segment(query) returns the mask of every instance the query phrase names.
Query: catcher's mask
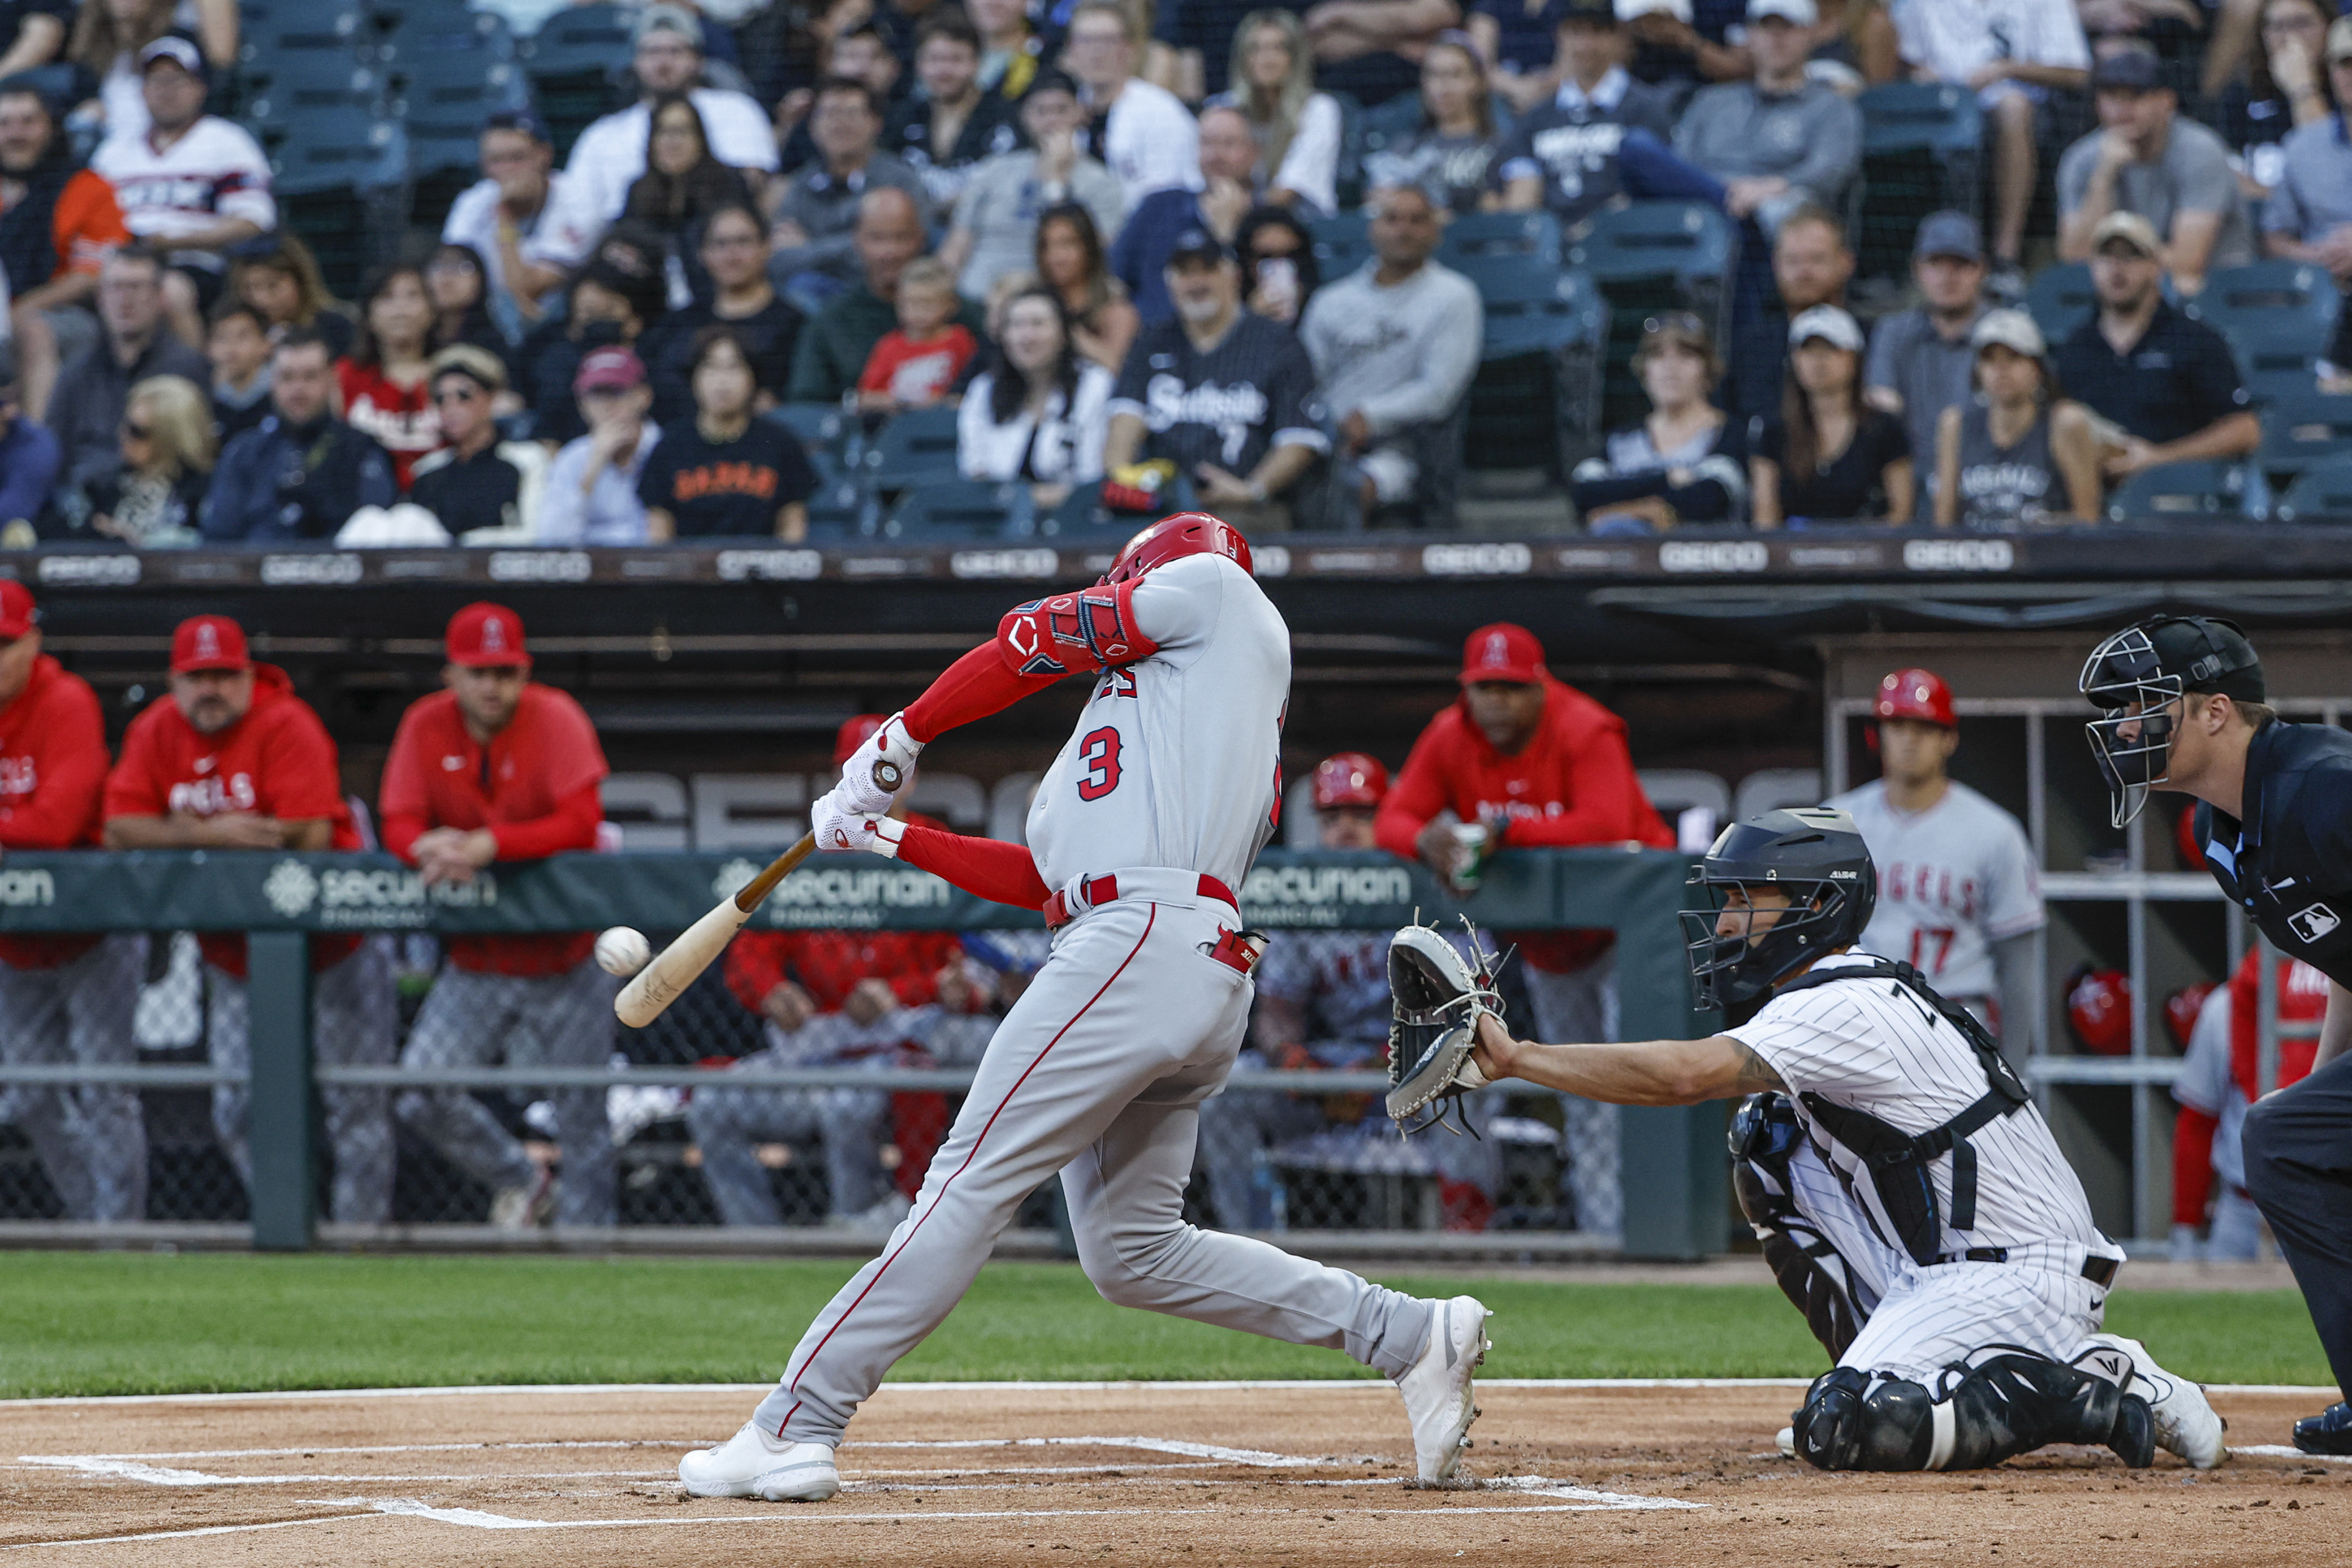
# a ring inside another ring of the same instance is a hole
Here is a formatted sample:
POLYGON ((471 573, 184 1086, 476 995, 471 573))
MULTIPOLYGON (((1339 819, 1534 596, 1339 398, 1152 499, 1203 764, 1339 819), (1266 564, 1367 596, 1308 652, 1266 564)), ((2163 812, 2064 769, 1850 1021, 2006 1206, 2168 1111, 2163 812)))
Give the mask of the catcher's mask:
POLYGON ((2105 716, 2085 724, 2088 741, 2111 794, 2111 825, 2122 829, 2142 810, 2149 788, 2168 782, 2170 747, 2180 715, 2172 706, 2189 694, 2220 693, 2241 702, 2263 702, 2266 688, 2261 663, 2240 626, 2216 618, 2157 616, 2110 635, 2091 653, 2079 677, 2079 691, 2105 716))
POLYGON ((1876 874, 1866 846, 1850 814, 1829 807, 1775 810, 1726 829, 1686 883, 1703 889, 1706 904, 1680 912, 1698 1004, 1722 1009, 1734 1025, 1747 1020, 1769 998, 1773 986, 1810 962, 1857 941, 1875 908, 1876 874))

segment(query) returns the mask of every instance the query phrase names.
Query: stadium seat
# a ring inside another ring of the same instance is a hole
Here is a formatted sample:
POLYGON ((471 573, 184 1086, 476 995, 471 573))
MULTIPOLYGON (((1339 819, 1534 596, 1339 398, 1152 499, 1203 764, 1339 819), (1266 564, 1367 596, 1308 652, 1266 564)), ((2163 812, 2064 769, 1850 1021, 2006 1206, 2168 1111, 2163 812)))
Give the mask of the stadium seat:
POLYGON ((861 533, 869 522, 870 496, 856 474, 826 474, 820 464, 818 487, 806 503, 812 540, 845 540, 861 533))
POLYGON ((1371 256, 1367 219, 1360 212, 1309 220, 1307 225, 1319 276, 1328 283, 1354 271, 1371 256))
POLYGON ((352 108, 304 112, 292 134, 265 135, 282 224, 300 235, 315 253, 330 291, 344 298, 355 298, 367 267, 396 252, 408 218, 408 147, 398 120, 352 108))
POLYGON ((2096 303, 2086 263, 2052 264, 2034 276, 2029 287, 2026 308, 2053 350, 2095 312, 2096 303))
POLYGON ((1479 469, 1527 466, 1528 453, 1543 453, 1545 465, 1565 474, 1591 450, 1599 434, 1602 359, 1608 340, 1610 312, 1589 276, 1527 254, 1504 253, 1465 261, 1462 267, 1478 286, 1486 309, 1481 368, 1471 390, 1465 465, 1479 469))
POLYGON ((1490 256, 1532 256, 1557 267, 1561 254, 1561 240, 1558 222, 1549 213, 1486 213, 1460 215, 1446 225, 1436 259, 1458 270, 1469 271, 1472 264, 1490 256))
POLYGON ((2222 329, 2236 359, 2241 376, 2248 394, 2258 405, 2316 392, 2317 363, 2329 350, 2332 333, 2324 332, 2306 316, 2254 314, 2228 320, 2222 329))
POLYGON ((1947 207, 1972 213, 1977 210, 1983 125, 1975 95, 1948 84, 1898 83, 1867 89, 1856 100, 1864 126, 1862 183, 1857 241, 1861 274, 1872 277, 1906 277, 1917 225, 1928 214, 1947 207))
POLYGON ((864 446, 863 465, 867 483, 877 493, 894 494, 934 482, 957 479, 958 414, 953 407, 908 410, 891 418, 864 446))
POLYGON ((1636 202, 1620 209, 1603 209, 1590 218, 1588 230, 1568 249, 1568 264, 1587 270, 1606 291, 1612 284, 1669 277, 1686 284, 1703 284, 1726 278, 1736 260, 1737 232, 1732 223, 1715 208, 1697 202, 1636 202))
POLYGON ((329 3, 316 5, 272 5, 241 17, 239 59, 241 68, 259 73, 285 68, 281 63, 299 55, 352 55, 373 37, 369 18, 358 5, 329 3))
POLYGON ((2300 474, 2317 464, 2352 455, 2352 396, 2326 394, 2315 391, 2276 399, 2262 411, 2263 440, 2256 459, 2266 474, 2275 478, 2300 474))
POLYGON ((899 543, 942 542, 999 538, 1013 533, 1028 534, 1034 528, 1034 510, 1026 485, 956 478, 925 483, 908 491, 877 530, 878 536, 899 543))
POLYGON ((2313 465, 2296 478, 2271 515, 2281 523, 2352 523, 2352 455, 2332 457, 2313 465))
POLYGON ((761 416, 789 430, 798 439, 821 476, 832 478, 852 468, 853 448, 858 444, 862 434, 856 419, 847 414, 839 403, 784 403, 761 416))
POLYGON ((2266 510, 2266 495, 2257 471, 2231 462, 2206 460, 2161 465, 2129 476, 2110 497, 2105 515, 2111 522, 2200 523, 2260 517, 2266 510))
MULTIPOLYGON (((1079 535, 1129 520, 1110 512, 1102 503, 1100 481, 1075 487, 1063 501, 1037 517, 1036 529, 1040 534, 1053 536, 1079 535)), ((1124 542, 1125 534, 1118 535, 1118 542, 1124 542)))
POLYGON ((519 42, 518 52, 561 161, 569 157, 572 145, 589 123, 614 106, 619 80, 632 57, 631 10, 611 3, 565 6, 549 16, 535 34, 519 42))
POLYGON ((2332 342, 2342 306, 2342 298, 2326 268, 2311 264, 2273 260, 2217 271, 2209 277, 2203 291, 2186 306, 2187 312, 2229 335, 2248 328, 2265 334, 2311 333, 2322 352, 2332 342))

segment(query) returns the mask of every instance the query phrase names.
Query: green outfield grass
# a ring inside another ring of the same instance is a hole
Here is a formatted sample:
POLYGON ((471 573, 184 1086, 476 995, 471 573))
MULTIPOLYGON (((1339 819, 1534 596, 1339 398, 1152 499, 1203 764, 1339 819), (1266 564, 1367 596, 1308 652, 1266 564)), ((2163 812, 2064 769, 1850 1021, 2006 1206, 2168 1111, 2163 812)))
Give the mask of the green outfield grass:
MULTIPOLYGON (((554 1382, 760 1382, 773 1378, 804 1323, 853 1270, 847 1262, 278 1256, 0 1253, 0 1396, 554 1382)), ((998 1264, 895 1375, 913 1380, 1288 1377, 1370 1375, 1335 1352, 1295 1347, 1103 1304, 1074 1265, 998 1264)), ((1489 1373, 1500 1376, 1813 1375, 1825 1363, 1792 1310, 1770 1288, 1517 1282, 1484 1278, 1474 1287, 1497 1312, 1489 1373)), ((2303 1305, 2292 1292, 2134 1294, 2115 1296, 2107 1326, 2143 1338, 2174 1370, 2209 1382, 2326 1383, 2327 1371, 2303 1305)), ((1454 1293, 1460 1281, 1398 1275, 1388 1281, 1418 1293, 1454 1293)))

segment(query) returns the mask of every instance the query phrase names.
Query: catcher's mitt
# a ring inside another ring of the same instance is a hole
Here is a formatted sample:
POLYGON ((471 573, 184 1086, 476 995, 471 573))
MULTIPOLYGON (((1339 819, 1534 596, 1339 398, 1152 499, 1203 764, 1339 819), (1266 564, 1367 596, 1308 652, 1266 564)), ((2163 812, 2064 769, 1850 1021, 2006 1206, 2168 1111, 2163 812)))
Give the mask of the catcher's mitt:
POLYGON ((1471 1058, 1478 1019, 1486 1015, 1502 1016, 1502 1001, 1493 987, 1500 960, 1483 950, 1474 929, 1469 932, 1475 967, 1434 928, 1416 924, 1397 931, 1388 950, 1392 1007, 1386 1110, 1404 1135, 1444 1121, 1446 1111, 1464 1094, 1487 1082, 1471 1058), (1413 1121, 1434 1102, 1436 1113, 1413 1121))

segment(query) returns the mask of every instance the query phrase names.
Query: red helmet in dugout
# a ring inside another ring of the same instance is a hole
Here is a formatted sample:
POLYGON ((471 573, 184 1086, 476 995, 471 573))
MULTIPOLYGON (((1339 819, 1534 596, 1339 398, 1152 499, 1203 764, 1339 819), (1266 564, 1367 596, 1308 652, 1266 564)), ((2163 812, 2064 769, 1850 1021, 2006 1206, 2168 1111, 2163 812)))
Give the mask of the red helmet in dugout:
POLYGON ((1871 716, 1876 720, 1905 719, 1927 722, 1950 730, 1958 727, 1951 692, 1946 683, 1931 671, 1915 667, 1892 672, 1881 681, 1871 716))
POLYGON ((1390 779, 1385 768, 1375 758, 1360 752, 1344 752, 1327 758, 1314 771, 1312 785, 1312 805, 1318 811, 1340 808, 1377 808, 1388 791, 1390 779))
POLYGON ((1171 560, 1196 554, 1221 554, 1235 561, 1245 572, 1254 570, 1251 551, 1246 539, 1227 523, 1205 513, 1191 512, 1170 515, 1138 533, 1123 547, 1103 580, 1112 585, 1136 579, 1171 560))
POLYGON ((887 724, 888 716, 877 714, 860 714, 845 722, 837 732, 833 760, 835 769, 843 768, 863 745, 887 724))
POLYGON ((2131 984, 2127 975, 2114 969, 2095 970, 2086 966, 2077 969, 2068 984, 2065 1002, 2069 1026, 2080 1044, 2092 1054, 2127 1055, 2131 1043, 2131 984))

